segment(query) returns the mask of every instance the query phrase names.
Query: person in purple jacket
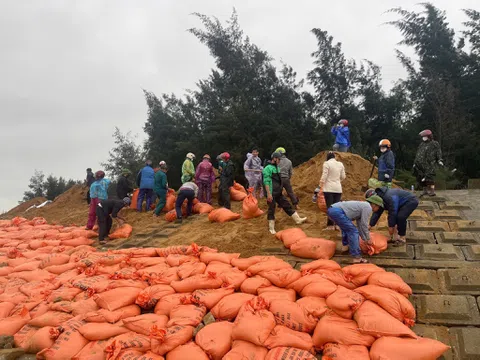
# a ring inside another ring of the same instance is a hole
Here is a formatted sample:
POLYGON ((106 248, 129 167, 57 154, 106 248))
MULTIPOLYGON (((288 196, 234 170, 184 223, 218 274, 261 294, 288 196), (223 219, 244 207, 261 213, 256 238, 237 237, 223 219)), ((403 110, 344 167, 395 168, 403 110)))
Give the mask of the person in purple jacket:
POLYGON ((196 183, 199 188, 198 193, 198 200, 203 203, 211 204, 212 190, 212 185, 215 181, 215 174, 213 170, 213 166, 211 163, 211 158, 208 154, 204 154, 202 162, 198 164, 196 171, 195 178, 196 183))

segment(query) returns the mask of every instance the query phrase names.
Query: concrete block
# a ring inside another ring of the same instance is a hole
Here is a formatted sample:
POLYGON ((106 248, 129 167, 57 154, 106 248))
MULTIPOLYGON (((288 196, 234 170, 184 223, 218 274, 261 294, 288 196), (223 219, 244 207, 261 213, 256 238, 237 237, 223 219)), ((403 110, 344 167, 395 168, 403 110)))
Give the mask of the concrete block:
POLYGON ((418 202, 420 203, 419 204, 417 208, 419 210, 428 210, 432 211, 439 208, 437 203, 432 202, 434 201, 429 201, 423 200, 418 202))
POLYGON ((439 269, 438 272, 438 277, 440 281, 440 288, 442 293, 476 295, 480 295, 480 269, 439 269))
POLYGON ((407 231, 406 235, 407 243, 410 244, 434 244, 436 243, 435 239, 434 234, 430 232, 416 231, 407 231))
POLYGON ((447 201, 448 199, 444 198, 446 197, 440 196, 435 196, 431 197, 428 197, 428 200, 438 203, 442 203, 447 201))
POLYGON ((434 210, 433 215, 435 220, 452 220, 461 219, 460 213, 456 210, 434 210))
POLYGON ((445 260, 463 260, 464 256, 460 248, 454 246, 450 244, 421 244, 416 246, 416 259, 444 261, 445 260))
POLYGON ((417 209, 416 211, 415 209, 409 217, 410 220, 428 220, 429 218, 427 213, 423 210, 417 209))
POLYGON ((414 257, 414 250, 413 246, 409 245, 405 245, 397 247, 391 246, 390 246, 383 252, 377 255, 372 256, 375 258, 392 258, 413 259, 414 257))
POLYGON ((474 297, 472 296, 448 295, 415 295, 415 299, 417 311, 417 319, 418 323, 429 324, 452 325, 480 325, 480 317, 479 310, 474 297))
POLYGON ((0 349, 8 349, 13 347, 14 345, 14 338, 13 336, 5 335, 0 335, 0 349))
MULTIPOLYGON (((412 329, 418 336, 433 339, 441 342, 452 347, 451 343, 449 331, 447 327, 435 326, 428 326, 420 324, 416 324, 412 329)), ((450 349, 441 356, 438 360, 454 360, 453 353, 453 349, 450 349)))
POLYGON ((20 356, 24 355, 25 352, 26 351, 21 348, 14 348, 10 349, 4 349, 0 350, 0 360, 15 360, 19 358, 20 356))
POLYGON ((438 232, 445 231, 451 231, 447 222, 437 221, 414 221, 412 222, 411 223, 411 230, 416 231, 438 232))
POLYGON ((471 209, 471 208, 468 202, 464 201, 447 201, 441 206, 442 210, 450 210, 448 209, 460 210, 471 209))
POLYGON ((480 244, 479 238, 476 234, 467 232, 441 232, 441 233, 434 234, 439 244, 465 245, 474 244, 480 244))
POLYGON ((471 245, 463 247, 462 246, 462 250, 464 254, 466 259, 469 261, 480 261, 480 245, 471 245))
POLYGON ((480 359, 480 328, 451 328, 449 331, 451 336, 454 353, 457 359, 466 360, 475 360, 480 359))
POLYGON ((389 270, 400 276, 412 289, 415 294, 434 294, 439 292, 439 281, 435 270, 416 269, 406 268, 397 268, 389 270))
POLYGON ((477 232, 480 232, 480 221, 476 220, 459 220, 455 221, 456 226, 456 230, 453 231, 477 232))

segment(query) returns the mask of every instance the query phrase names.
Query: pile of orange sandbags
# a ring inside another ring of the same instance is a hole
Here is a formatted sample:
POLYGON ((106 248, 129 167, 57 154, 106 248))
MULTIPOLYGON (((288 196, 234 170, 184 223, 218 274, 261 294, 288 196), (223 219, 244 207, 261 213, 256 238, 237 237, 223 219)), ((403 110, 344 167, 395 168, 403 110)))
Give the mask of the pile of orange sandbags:
POLYGON ((292 254, 299 257, 313 259, 329 259, 333 257, 336 249, 336 243, 333 241, 321 238, 314 238, 308 237, 300 228, 291 228, 289 229, 283 230, 276 233, 276 237, 283 242, 285 247, 289 248, 292 254))
POLYGON ((232 201, 243 201, 247 196, 247 192, 245 188, 240 184, 239 184, 236 182, 233 183, 235 184, 231 187, 230 188, 230 196, 232 201))
POLYGON ((413 291, 400 277, 371 264, 352 265, 342 268, 334 261, 322 259, 303 265, 300 271, 281 259, 271 256, 257 256, 246 258, 197 245, 162 248, 137 248, 100 252, 88 245, 64 245, 63 241, 87 238, 93 234, 79 228, 49 225, 42 219, 28 220, 17 217, 11 221, 0 221, 0 335, 14 335, 15 346, 23 348, 27 353, 37 353, 37 359, 58 360, 68 359, 87 360, 105 359, 228 360, 247 359, 264 360, 313 360, 323 351, 323 360, 340 359, 385 359, 434 360, 449 348, 436 340, 417 337, 410 329, 415 319, 415 310, 407 298, 413 291))

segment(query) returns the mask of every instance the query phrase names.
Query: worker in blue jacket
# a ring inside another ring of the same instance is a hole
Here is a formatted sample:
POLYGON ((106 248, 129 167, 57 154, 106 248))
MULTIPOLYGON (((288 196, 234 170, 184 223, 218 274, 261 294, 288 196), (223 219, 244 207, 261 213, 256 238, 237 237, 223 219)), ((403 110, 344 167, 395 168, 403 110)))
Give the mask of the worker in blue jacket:
POLYGON ((350 134, 348 126, 348 120, 342 119, 337 124, 332 127, 331 132, 336 137, 335 142, 333 149, 334 151, 343 152, 347 152, 351 145, 350 140, 350 134))
POLYGON ((413 194, 411 192, 399 189, 389 189, 385 187, 374 189, 370 189, 364 194, 367 200, 372 196, 378 195, 383 201, 383 207, 379 207, 375 209, 370 220, 370 227, 374 227, 377 223, 385 209, 388 213, 388 228, 391 239, 389 242, 394 242, 394 246, 400 246, 406 244, 406 239, 407 219, 418 206, 419 202, 418 198, 413 194), (397 231, 397 235, 395 239, 395 227, 397 231))
POLYGON ((387 139, 382 139, 379 144, 381 155, 379 159, 374 155, 374 160, 378 160, 378 180, 381 184, 377 187, 384 187, 391 188, 394 175, 395 171, 395 156, 391 149, 391 142, 387 139))

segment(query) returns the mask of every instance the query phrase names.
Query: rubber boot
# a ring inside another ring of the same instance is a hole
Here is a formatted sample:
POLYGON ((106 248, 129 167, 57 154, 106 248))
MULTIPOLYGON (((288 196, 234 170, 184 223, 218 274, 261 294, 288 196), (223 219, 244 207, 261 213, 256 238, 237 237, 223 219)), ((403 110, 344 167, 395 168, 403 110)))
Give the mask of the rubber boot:
POLYGON ((432 197, 436 196, 435 189, 435 185, 430 185, 428 188, 428 195, 432 197))
POLYGON ((429 194, 428 188, 425 186, 423 187, 423 191, 421 195, 419 196, 421 197, 425 196, 429 194))
POLYGON ((302 218, 301 218, 297 212, 296 212, 291 216, 293 220, 294 220, 297 225, 302 224, 308 219, 306 217, 302 218))
POLYGON ((275 227, 275 220, 269 220, 268 222, 269 226, 269 230, 272 235, 275 235, 276 234, 275 227))

